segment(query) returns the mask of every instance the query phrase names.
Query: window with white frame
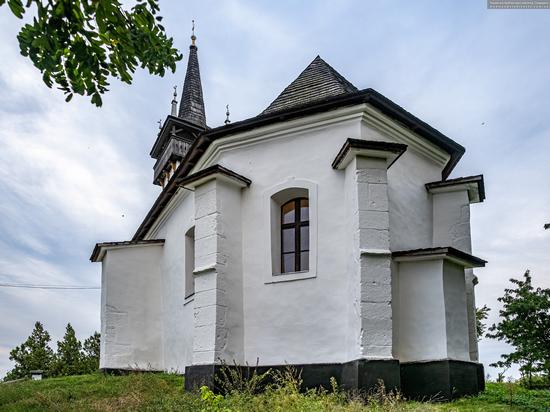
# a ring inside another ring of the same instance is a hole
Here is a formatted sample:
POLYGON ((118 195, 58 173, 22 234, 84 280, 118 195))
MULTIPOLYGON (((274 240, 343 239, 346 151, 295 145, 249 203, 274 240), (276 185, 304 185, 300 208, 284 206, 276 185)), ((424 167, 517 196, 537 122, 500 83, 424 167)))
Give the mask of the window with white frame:
POLYGON ((265 208, 265 226, 271 229, 265 232, 267 269, 264 274, 266 283, 274 283, 317 277, 317 186, 313 181, 293 178, 264 190, 265 208))

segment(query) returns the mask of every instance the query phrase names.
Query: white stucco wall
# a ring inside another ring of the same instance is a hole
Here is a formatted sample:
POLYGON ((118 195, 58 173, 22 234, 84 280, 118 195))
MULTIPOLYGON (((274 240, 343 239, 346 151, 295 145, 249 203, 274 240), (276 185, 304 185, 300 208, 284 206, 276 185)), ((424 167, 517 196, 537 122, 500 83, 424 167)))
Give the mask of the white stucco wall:
MULTIPOLYGON (((344 223, 347 211, 353 208, 346 197, 344 186, 345 172, 332 169, 331 163, 346 139, 350 137, 361 138, 365 127, 358 118, 335 124, 284 135, 273 140, 264 140, 253 145, 243 146, 221 151, 212 161, 250 178, 253 182, 249 189, 244 189, 242 202, 243 240, 244 309, 245 323, 244 344, 245 361, 253 365, 258 357, 260 364, 343 362, 356 358, 359 352, 356 327, 342 320, 342 314, 356 311, 350 294, 352 287, 345 279, 350 261, 350 250, 346 245, 351 236, 344 223), (293 179, 311 181, 317 188, 317 215, 318 223, 316 243, 317 251, 317 272, 313 278, 289 282, 265 283, 269 265, 264 251, 271 246, 266 242, 262 193, 268 188, 293 179)), ((399 248, 431 247, 431 201, 424 187, 426 182, 440 179, 441 167, 426 157, 412 150, 406 152, 390 169, 388 175, 388 189, 390 201, 390 238, 399 248), (396 219, 391 216, 394 203, 399 203, 396 219), (400 235, 391 235, 392 230, 400 235)), ((372 128, 368 137, 379 140, 392 140, 372 128)), ((358 262, 360 256, 355 256, 353 261, 358 262)))
POLYGON ((433 194, 433 242, 434 246, 452 246, 471 254, 470 211, 470 204, 467 190, 463 189, 462 190, 433 194))
POLYGON ((243 339, 244 332, 243 309, 241 226, 241 186, 220 178, 195 186, 195 220, 196 224, 195 239, 195 285, 193 351, 193 364, 211 364, 221 361, 242 364, 244 360, 243 339))
MULTIPOLYGON (((463 186, 447 188, 444 192, 432 194, 433 204, 433 246, 451 246, 468 253, 472 253, 470 218, 470 202, 467 189, 463 186)), ((473 269, 465 269, 465 282, 466 302, 467 310, 470 360, 474 361, 478 361, 478 347, 475 310, 475 294, 473 281, 474 277, 474 273, 473 269)))
POLYGON ((100 368, 158 370, 163 370, 162 323, 161 302, 160 261, 163 249, 162 245, 145 245, 108 250, 102 262, 101 335, 100 368))
POLYGON ((169 371, 177 371, 183 373, 185 366, 191 364, 192 356, 193 328, 193 303, 191 298, 186 301, 185 281, 186 261, 185 234, 195 225, 194 212, 194 193, 187 190, 182 190, 176 203, 161 225, 155 237, 166 239, 163 254, 160 261, 162 288, 162 313, 163 337, 162 344, 164 356, 164 368, 169 371))
MULTIPOLYGON (((207 152, 198 168, 220 164, 252 180, 251 186, 240 191, 240 230, 231 236, 241 236, 241 255, 226 258, 240 263, 229 269, 227 280, 242 276, 242 284, 234 283, 226 292, 237 307, 229 308, 230 319, 242 319, 242 353, 236 345, 230 350, 250 364, 262 364, 343 362, 355 359, 358 353, 357 324, 358 309, 353 302, 357 286, 345 275, 360 261, 352 246, 354 242, 347 223, 352 200, 346 194, 345 173, 330 166, 347 137, 392 141, 392 136, 383 133, 361 120, 361 116, 344 116, 338 121, 320 122, 314 127, 303 122, 291 131, 275 132, 268 127, 262 135, 260 129, 252 132, 258 135, 245 139, 240 136, 229 136, 219 141, 207 152), (266 235, 271 210, 266 210, 266 194, 272 188, 293 181, 307 181, 316 194, 316 233, 310 231, 310 248, 315 248, 316 262, 306 274, 273 277, 272 270, 270 236, 266 235)), ((149 233, 147 238, 165 238, 165 247, 160 259, 162 286, 162 347, 164 368, 182 371, 184 366, 192 363, 194 301, 185 302, 184 278, 185 270, 185 233, 195 224, 194 193, 180 189, 180 194, 149 233)), ((397 250, 431 247, 433 239, 432 201, 423 184, 441 179, 442 163, 429 158, 425 153, 411 146, 388 171, 390 250, 397 250)), ((394 337, 403 335, 404 329, 417 323, 407 323, 407 316, 415 315, 405 308, 414 295, 422 302, 433 294, 433 284, 438 284, 439 303, 433 302, 433 309, 439 311, 426 327, 434 332, 428 345, 423 345, 424 353, 409 353, 409 358, 435 359, 446 353, 443 281, 423 277, 419 284, 400 274, 398 286, 392 282, 391 289, 410 290, 410 297, 392 303, 394 337)), ((412 343, 394 343, 394 355, 402 353, 412 343)))
POLYGON ((395 298, 399 299, 398 310, 399 337, 397 355, 401 362, 443 359, 447 357, 446 325, 443 276, 442 277, 443 263, 440 259, 416 262, 399 262, 399 295, 395 298))
POLYGON ((445 261, 443 269, 445 308, 446 325, 447 347, 447 357, 451 359, 466 360, 470 360, 469 349, 469 342, 468 325, 465 276, 464 268, 451 262, 445 261))
POLYGON ((468 324, 466 302, 465 279, 464 267, 442 259, 433 260, 422 260, 398 263, 396 288, 394 297, 397 321, 398 336, 395 355, 403 362, 436 360, 441 359, 470 360, 468 336, 468 324))

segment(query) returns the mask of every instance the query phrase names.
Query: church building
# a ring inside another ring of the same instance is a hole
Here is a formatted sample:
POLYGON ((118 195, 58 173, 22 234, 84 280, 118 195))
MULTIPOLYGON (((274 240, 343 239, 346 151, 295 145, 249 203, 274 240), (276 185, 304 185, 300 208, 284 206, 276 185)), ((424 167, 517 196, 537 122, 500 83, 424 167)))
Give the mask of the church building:
POLYGON ((207 124, 194 34, 179 107, 175 95, 171 109, 152 145, 153 183, 163 188, 131 240, 96 244, 90 260, 101 263, 101 369, 106 370, 147 370, 184 372, 186 389, 215 384, 215 375, 225 363, 250 371, 295 365, 307 387, 329 386, 331 376, 344 388, 370 390, 382 379, 387 388, 399 388, 408 398, 437 397, 444 399, 476 393, 484 388, 484 369, 478 360, 474 289, 477 279, 473 271, 487 263, 472 254, 469 205, 485 201, 483 175, 449 178, 466 149, 373 89, 358 89, 318 56, 256 117, 212 127, 207 124))

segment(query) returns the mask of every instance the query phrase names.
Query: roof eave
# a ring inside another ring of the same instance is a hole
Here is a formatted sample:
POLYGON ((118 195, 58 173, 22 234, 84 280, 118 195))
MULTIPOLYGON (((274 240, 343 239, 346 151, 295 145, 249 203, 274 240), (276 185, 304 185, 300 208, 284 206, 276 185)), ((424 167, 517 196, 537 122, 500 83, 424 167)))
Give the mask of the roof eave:
POLYGON ((417 261, 428 260, 434 260, 441 259, 448 260, 461 265, 466 268, 478 268, 486 266, 487 261, 460 250, 453 247, 434 247, 432 248, 416 249, 412 250, 396 251, 392 252, 392 258, 397 262, 417 261))
POLYGON ((478 175, 470 176, 432 182, 425 184, 426 189, 431 193, 435 193, 452 190, 456 188, 462 188, 468 191, 469 199, 471 203, 480 203, 484 201, 486 197, 485 191, 484 178, 482 174, 478 175))
POLYGON ((108 242, 96 243, 90 257, 90 262, 101 262, 107 250, 118 248, 129 247, 141 246, 156 245, 160 245, 164 244, 165 240, 163 239, 151 239, 149 240, 136 240, 128 241, 108 242))

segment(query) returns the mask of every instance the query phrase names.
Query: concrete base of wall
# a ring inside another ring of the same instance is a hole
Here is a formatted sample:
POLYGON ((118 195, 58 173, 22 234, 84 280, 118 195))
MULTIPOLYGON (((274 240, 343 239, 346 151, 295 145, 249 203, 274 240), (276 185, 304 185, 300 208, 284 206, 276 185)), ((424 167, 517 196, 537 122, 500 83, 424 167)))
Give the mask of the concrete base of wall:
POLYGON ((205 385, 216 391, 221 392, 219 381, 221 368, 239 368, 240 375, 247 379, 255 373, 262 374, 269 370, 276 371, 282 371, 291 366, 301 375, 303 389, 322 387, 326 389, 331 389, 330 379, 334 377, 338 385, 346 389, 356 389, 368 392, 374 390, 379 381, 383 381, 387 390, 400 389, 400 377, 399 360, 369 360, 361 359, 350 362, 339 364, 334 363, 330 364, 282 365, 252 367, 248 366, 222 365, 198 365, 185 367, 185 390, 193 390, 205 385))
POLYGON ((383 381, 386 390, 400 390, 408 399, 433 400, 449 400, 468 395, 475 395, 485 389, 484 371, 483 365, 478 363, 452 360, 446 360, 423 362, 415 362, 400 364, 398 360, 370 360, 361 359, 345 363, 261 366, 257 367, 228 365, 198 365, 185 367, 185 390, 194 390, 204 385, 216 391, 221 392, 219 379, 222 368, 239 368, 240 375, 245 379, 249 379, 254 373, 262 374, 270 370, 281 371, 290 366, 300 373, 303 389, 323 387, 327 389, 331 388, 330 380, 333 376, 340 387, 349 390, 359 390, 366 393, 375 389, 379 381, 383 381))
POLYGON ((485 389, 484 370, 482 364, 472 362, 452 360, 440 360, 436 361, 403 363, 401 365, 401 389, 407 398, 426 400, 449 400, 461 397, 467 395, 475 395, 485 389))

